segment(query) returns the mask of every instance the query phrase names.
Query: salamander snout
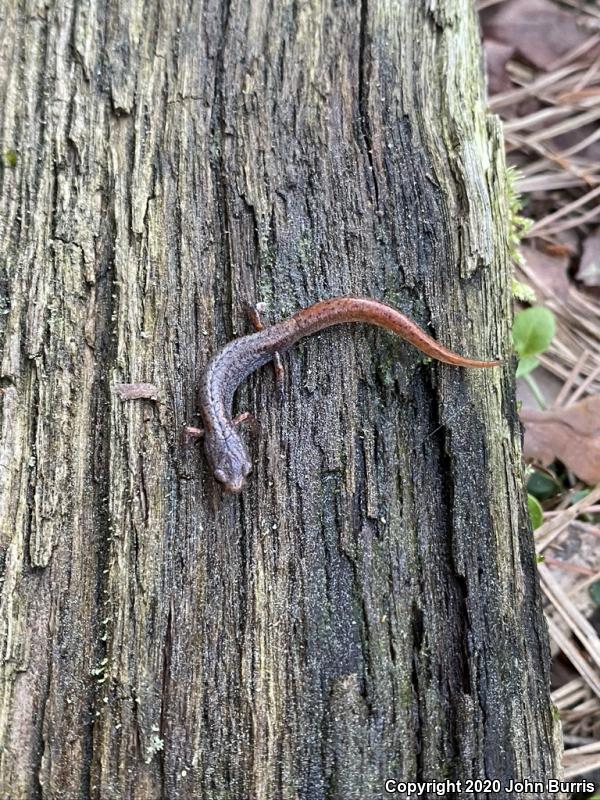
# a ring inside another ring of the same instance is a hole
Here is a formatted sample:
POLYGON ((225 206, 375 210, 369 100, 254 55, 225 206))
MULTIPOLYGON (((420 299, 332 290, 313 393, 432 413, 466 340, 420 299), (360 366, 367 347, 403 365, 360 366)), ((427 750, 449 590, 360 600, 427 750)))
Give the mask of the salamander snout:
POLYGON ((252 465, 243 442, 235 431, 231 431, 226 439, 215 436, 208 435, 205 440, 205 450, 215 479, 221 483, 225 492, 237 494, 245 487, 246 479, 252 469, 252 465))
POLYGON ((228 473, 219 468, 214 471, 214 477, 223 485, 223 489, 227 492, 235 494, 239 493, 244 488, 246 481, 246 477, 251 472, 250 468, 245 474, 235 473, 228 473))

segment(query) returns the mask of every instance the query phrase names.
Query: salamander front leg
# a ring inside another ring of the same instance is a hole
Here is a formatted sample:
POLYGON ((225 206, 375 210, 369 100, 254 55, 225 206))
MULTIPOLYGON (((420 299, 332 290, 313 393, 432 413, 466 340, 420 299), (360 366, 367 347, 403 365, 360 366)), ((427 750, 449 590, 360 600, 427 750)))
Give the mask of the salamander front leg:
MULTIPOLYGON (((186 439, 193 438, 202 438, 205 434, 205 429, 191 426, 185 426, 183 429, 183 434, 186 439)), ((234 417, 233 422, 236 426, 248 420, 255 421, 250 412, 244 412, 234 417)))
MULTIPOLYGON (((276 352, 273 357, 273 365, 278 396, 282 402, 285 398, 284 389, 284 369, 280 353, 276 352)), ((246 312, 250 322, 255 331, 261 331, 265 327, 260 317, 260 312, 264 310, 264 304, 260 303, 255 306, 247 305, 246 312)))
POLYGON ((185 426, 183 430, 183 434, 186 439, 191 438, 200 438, 204 436, 204 429, 191 426, 185 426))

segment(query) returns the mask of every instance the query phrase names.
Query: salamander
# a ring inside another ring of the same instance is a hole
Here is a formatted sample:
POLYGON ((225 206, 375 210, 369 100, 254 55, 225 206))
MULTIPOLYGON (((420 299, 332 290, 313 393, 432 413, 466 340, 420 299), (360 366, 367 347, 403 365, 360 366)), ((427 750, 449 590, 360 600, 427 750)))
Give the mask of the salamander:
POLYGON ((393 332, 436 360, 455 366, 475 368, 487 368, 499 365, 500 361, 484 361, 463 357, 447 349, 432 338, 412 320, 392 307, 373 299, 353 297, 337 297, 316 303, 299 311, 290 318, 264 328, 256 316, 255 322, 256 332, 236 339, 228 343, 210 360, 202 377, 200 388, 200 408, 204 428, 185 427, 188 436, 203 436, 205 452, 213 475, 226 492, 237 493, 241 491, 252 468, 247 449, 237 429, 238 424, 249 417, 247 413, 232 419, 233 396, 238 386, 254 371, 273 360, 278 364, 279 354, 289 349, 301 339, 333 325, 355 322, 372 324, 393 332))

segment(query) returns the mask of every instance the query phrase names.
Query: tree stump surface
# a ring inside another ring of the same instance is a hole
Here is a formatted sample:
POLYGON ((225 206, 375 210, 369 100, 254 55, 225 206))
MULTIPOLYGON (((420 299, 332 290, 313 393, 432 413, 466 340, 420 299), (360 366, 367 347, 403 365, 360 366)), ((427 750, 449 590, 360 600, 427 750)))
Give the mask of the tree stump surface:
POLYGON ((476 18, 468 0, 380 3, 222 1, 4 3, 1 16, 0 321, 1 361, 0 529, 3 574, 0 796, 12 800, 197 798, 271 800, 387 797, 384 781, 540 778, 559 775, 560 748, 549 696, 549 653, 524 492, 509 336, 511 314, 507 185, 499 122, 486 112, 476 18), (265 301, 272 322, 320 299, 345 294, 377 297, 404 311, 457 353, 508 359, 500 370, 464 370, 430 362, 405 342, 366 326, 338 326, 306 340, 286 356, 286 400, 278 402, 271 369, 256 372, 237 393, 236 412, 249 410, 257 419, 245 432, 255 469, 242 495, 225 497, 209 474, 201 447, 181 442, 182 426, 198 424, 197 385, 207 358, 233 337, 247 332, 244 303, 265 301), (155 384, 159 399, 121 400, 114 386, 139 381, 155 384))

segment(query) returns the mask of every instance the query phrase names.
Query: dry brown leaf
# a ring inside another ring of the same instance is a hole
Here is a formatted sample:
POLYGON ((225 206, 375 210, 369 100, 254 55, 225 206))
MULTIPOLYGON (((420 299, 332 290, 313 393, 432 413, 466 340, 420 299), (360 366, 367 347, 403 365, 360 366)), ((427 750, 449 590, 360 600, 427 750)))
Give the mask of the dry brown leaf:
POLYGON ((588 286, 600 286, 600 229, 597 229, 595 233, 587 237, 584 242, 582 255, 576 278, 588 286))
POLYGON ((490 37, 515 47, 528 62, 542 69, 550 68, 559 58, 570 50, 584 43, 590 34, 578 26, 576 15, 561 8, 550 0, 509 0, 496 7, 488 10, 482 14, 484 37, 490 37))
MULTIPOLYGON (((568 275, 569 261, 568 255, 555 256, 534 247, 522 245, 521 252, 528 266, 535 275, 538 288, 542 288, 544 297, 551 296, 564 298, 568 291, 570 286, 568 275)), ((539 297, 540 302, 544 301, 543 297, 539 297)))
POLYGON ((600 482, 600 395, 593 395, 566 408, 543 411, 523 409, 519 415, 525 429, 524 446, 525 459, 548 465, 557 459, 561 461, 585 483, 592 485, 600 482))
POLYGON ((514 54, 515 50, 511 45, 496 41, 487 37, 484 41, 484 49, 489 93, 494 94, 509 90, 513 84, 507 72, 506 67, 508 61, 514 54))

